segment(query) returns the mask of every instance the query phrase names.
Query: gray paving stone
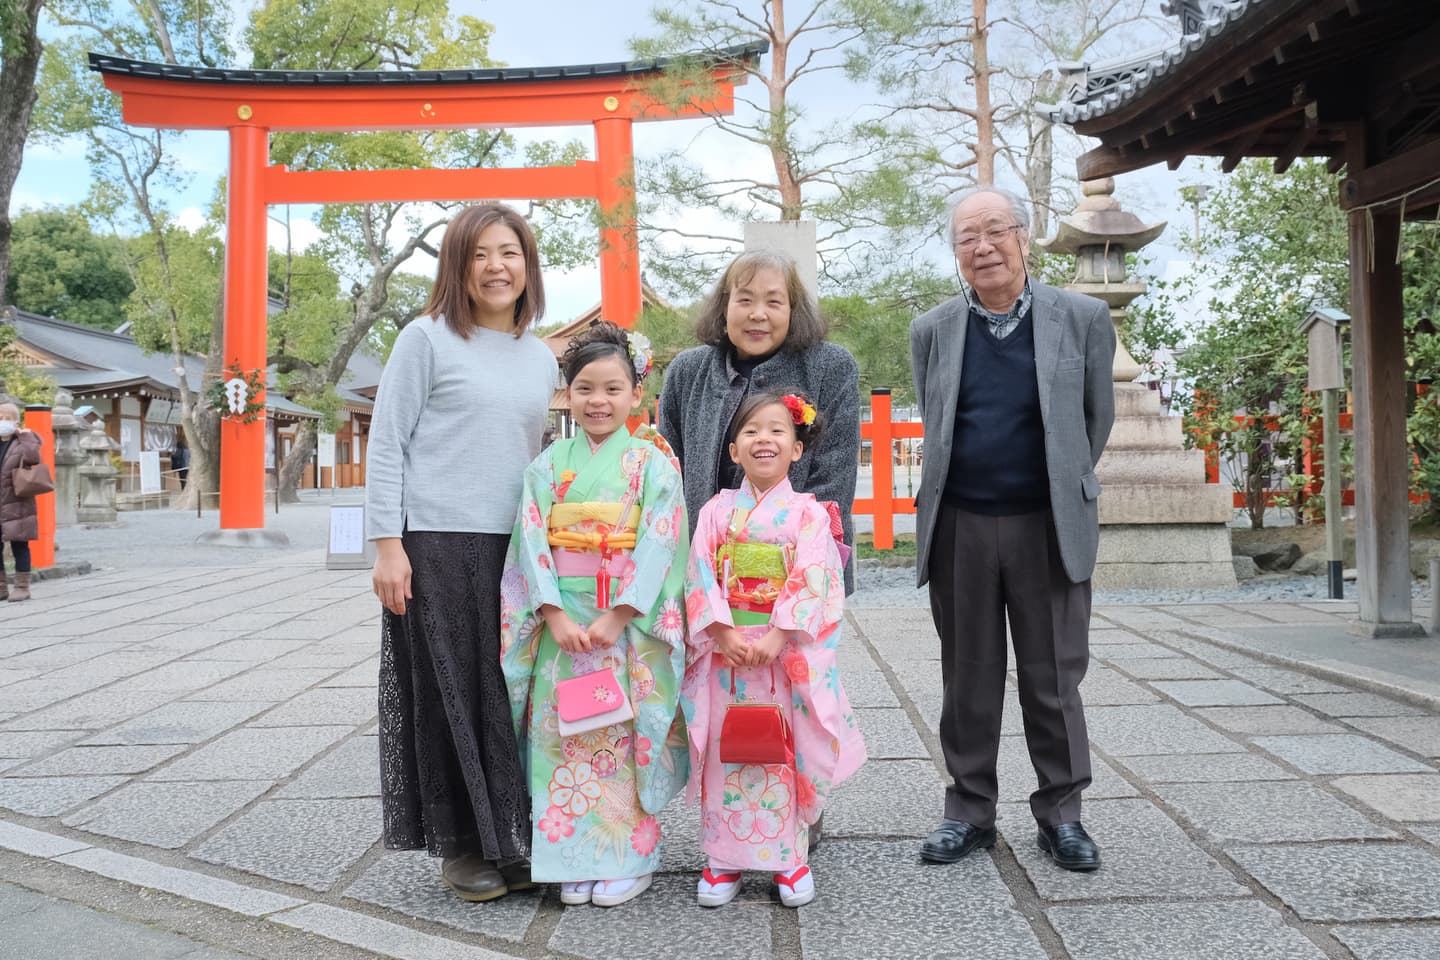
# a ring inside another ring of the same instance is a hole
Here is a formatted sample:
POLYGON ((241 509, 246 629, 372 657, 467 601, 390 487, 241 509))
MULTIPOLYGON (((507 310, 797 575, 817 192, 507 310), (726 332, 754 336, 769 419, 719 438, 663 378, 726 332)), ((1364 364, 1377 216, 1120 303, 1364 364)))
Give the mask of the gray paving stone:
POLYGON ((398 960, 511 960, 511 958, 493 951, 441 938, 356 912, 318 903, 311 903, 270 917, 271 922, 298 929, 398 960))
MULTIPOLYGON (((365 687, 374 688, 378 685, 379 657, 372 657, 341 673, 322 681, 319 686, 323 688, 338 687, 365 687)), ((376 642, 380 641, 377 634, 376 642)))
POLYGON ((1177 680, 1222 679, 1221 675, 1209 666, 1184 657, 1125 659, 1105 657, 1110 666, 1140 680, 1177 680))
POLYGON ((271 661, 269 666, 276 669, 328 668, 334 671, 348 668, 369 658, 374 654, 376 646, 375 637, 367 637, 365 644, 333 644, 329 641, 306 647, 271 661))
POLYGON ((1315 693, 1294 695, 1294 700, 1319 712, 1336 718, 1365 717, 1383 717, 1425 715, 1426 711, 1422 708, 1371 693, 1346 692, 1342 693, 1315 693))
POLYGON ((1435 846, 1440 848, 1440 824, 1411 824, 1409 827, 1410 831, 1435 846))
POLYGON ((1427 960, 1436 954, 1436 944, 1440 942, 1440 929, 1433 925, 1421 926, 1388 926, 1350 927, 1343 926, 1332 929, 1332 934, 1349 948, 1358 960, 1427 960))
POLYGON ((298 906, 305 901, 190 870, 175 868, 100 848, 93 847, 55 858, 61 863, 138 886, 158 890, 249 916, 260 916, 298 906))
POLYGON ((1300 932, 1285 925, 1280 914, 1252 900, 1213 903, 1187 902, 1133 904, 1101 904, 1054 907, 1046 912, 1074 960, 1193 960, 1200 956, 1238 960, 1324 960, 1325 955, 1300 932))
POLYGON ((929 759, 929 754, 906 713, 898 709, 858 709, 855 714, 866 743, 867 754, 871 760, 892 759, 929 759))
POLYGON ((231 678, 192 694, 186 699, 197 701, 229 700, 244 701, 264 700, 279 701, 288 700, 330 676, 334 671, 323 667, 297 670, 256 669, 231 678))
POLYGON ((307 690, 254 720, 251 726, 262 727, 278 726, 345 725, 355 726, 375 721, 377 717, 377 696, 375 691, 364 688, 350 688, 340 687, 307 690))
POLYGON ((316 799, 380 796, 378 736, 364 736, 347 741, 316 761, 293 781, 277 792, 277 798, 305 798, 316 799))
POLYGON ((132 783, 65 818, 63 823, 89 832, 164 848, 178 848, 190 842, 263 794, 273 785, 270 781, 214 781, 195 783, 132 783))
MULTIPOLYGON (((700 815, 698 806, 685 803, 683 794, 673 799, 657 817, 661 830, 661 872, 682 872, 698 876, 707 864, 707 859, 700 845, 700 815)), ((825 830, 827 835, 832 832, 831 822, 827 815, 825 830)), ((847 784, 840 789, 848 788, 847 784)))
POLYGON ((1216 732, 1169 704, 1087 707, 1087 724, 1091 742, 1110 755, 1122 757, 1143 755, 1245 752, 1245 747, 1216 732))
POLYGON ((1295 776, 1269 760, 1254 754, 1204 754, 1130 757, 1123 760, 1125 766, 1150 783, 1224 782, 1282 780, 1292 780, 1295 776))
POLYGON ((350 727, 317 727, 242 728, 232 731, 150 775, 148 779, 154 781, 246 780, 277 780, 286 777, 328 746, 352 731, 350 727))
POLYGON ((134 650, 127 648, 121 648, 65 669, 66 674, 72 676, 93 676, 109 682, 154 669, 176 657, 175 652, 151 650, 134 650))
POLYGON ((125 720, 154 708, 172 699, 176 694, 166 691, 125 691, 108 688, 104 690, 86 693, 27 714, 8 723, 8 729, 46 730, 53 729, 96 730, 125 720))
POLYGON ((338 879, 378 841, 381 834, 381 809, 377 799, 294 800, 266 800, 203 843, 191 854, 194 858, 322 891, 330 889, 338 879))
MULTIPOLYGON (((29 651, 12 655, 5 659, 5 665, 12 669, 34 669, 49 671, 77 664, 120 648, 122 643, 99 641, 86 642, 68 640, 60 642, 38 643, 29 651)), ((30 642, 30 638, 23 638, 21 644, 30 642)), ((53 632, 46 639, 53 639, 53 632)))
POLYGON ((1221 842, 1235 840, 1262 843, 1354 839, 1391 838, 1394 834, 1312 784, 1300 782, 1258 782, 1254 783, 1204 783, 1159 785, 1154 788, 1164 802, 1174 807, 1190 822, 1221 842))
POLYGON ((207 740, 273 706, 269 701, 248 702, 240 701, 178 701, 167 704, 97 734, 82 742, 87 745, 112 743, 133 744, 193 744, 207 740))
POLYGON ((1440 756, 1440 716, 1411 716, 1407 717, 1357 718, 1348 721, 1351 725, 1424 757, 1435 758, 1440 756))
POLYGON ((1086 803, 1083 814, 1086 828, 1101 849, 1102 869, 1085 875, 1060 869, 1037 847, 1035 823, 1027 806, 1003 805, 1000 830, 1043 899, 1050 901, 1066 901, 1136 897, 1244 897, 1247 890, 1147 799, 1117 799, 1086 803))
POLYGON ((1333 786, 1349 794, 1394 821, 1440 821, 1440 774, 1415 774, 1409 775, 1366 776, 1340 777, 1331 782, 1333 786))
POLYGON ((1288 706, 1239 707, 1218 707, 1193 710, 1193 715, 1229 731, 1250 735, 1270 735, 1342 733, 1347 731, 1338 725, 1319 718, 1299 708, 1288 706))
POLYGON ((1266 665, 1240 664, 1228 668, 1231 673, 1275 693, 1288 696, 1333 693, 1339 694, 1352 692, 1349 687, 1284 668, 1266 665))
POLYGON ((1242 706, 1283 705, 1283 700, 1239 680, 1217 680, 1187 680, 1157 681, 1152 684, 1155 688, 1183 705, 1192 707, 1205 706, 1242 706))
POLYGON ((33 857, 50 858, 84 849, 90 844, 0 820, 0 848, 16 851, 33 857))
MULTIPOLYGON (((817 900, 798 912, 804 956, 832 958, 884 958, 900 960, 958 956, 957 944, 983 945, 984 955, 991 960, 1042 960, 1046 955, 988 855, 975 855, 954 865, 936 866, 920 862, 914 844, 867 841, 826 842, 811 858, 817 885, 817 900)), ((746 890, 770 887, 757 877, 746 876, 746 890)))
POLYGON ((144 958, 148 960, 200 960, 204 957, 245 960, 240 954, 207 949, 201 942, 144 924, 55 899, 5 884, 0 884, 0 909, 16 922, 6 923, 6 934, 0 945, 0 958, 7 960, 71 960, 84 957, 144 958))
POLYGON ((1238 864, 1305 920, 1324 921, 1440 919, 1440 854, 1397 844, 1366 844, 1317 844, 1231 847, 1226 851, 1238 864))
MULTIPOLYGON (((770 898, 768 876, 747 874, 739 897, 724 909, 703 909, 696 904, 694 875, 658 875, 651 889, 623 908, 609 909, 588 906, 564 908, 558 924, 547 945, 550 950, 594 960, 613 960, 619 956, 631 960, 673 960, 678 957, 705 957, 711 960, 771 960, 771 913, 782 908, 765 906, 770 898), (636 924, 643 922, 645 929, 664 933, 637 936, 636 924)), ((817 868, 817 891, 824 891, 824 881, 817 868)))
POLYGON ((898 708, 900 704, 899 698, 884 674, 874 669, 865 672, 847 671, 843 677, 843 686, 853 708, 898 708))
POLYGON ((543 889, 515 892, 497 900, 481 904, 468 903, 459 899, 438 878, 438 861, 423 851, 386 852, 344 891, 346 897, 394 910, 405 915, 441 924, 455 929, 515 942, 521 941, 536 914, 543 895, 543 889))
POLYGON ((41 671, 34 669, 20 669, 0 668, 0 687, 23 680, 29 679, 40 674, 41 671))
POLYGON ((0 731, 0 757, 27 759, 47 754, 77 739, 84 734, 71 730, 39 730, 35 731, 0 731))
MULTIPOLYGON (((997 773, 1000 801, 1026 802, 1039 784, 1029 755, 1024 736, 1002 736, 997 761, 997 773)), ((1092 783, 1084 792, 1085 800, 1138 796, 1138 791, 1101 758, 1091 755, 1092 783)))
POLYGON ((908 837, 921 838, 933 829, 943 813, 944 788, 933 762, 918 760, 873 760, 866 763, 854 777, 836 788, 826 807, 825 824, 827 835, 835 837, 908 837))
POLYGON ((232 661, 237 663, 241 669, 247 669, 255 664, 271 661, 308 646, 313 640, 290 638, 281 639, 253 634, 247 634, 231 641, 208 647, 192 655, 191 661, 232 661))
POLYGON ((1149 704, 1159 702, 1160 697, 1115 672, 1093 662, 1080 686, 1080 695, 1085 706, 1103 706, 1149 704))
POLYGON ((1256 737, 1254 743, 1307 773, 1314 774, 1329 774, 1433 772, 1433 769, 1359 735, 1348 734, 1256 737))
POLYGON ((127 679, 121 687, 127 690, 158 690, 173 691, 177 695, 203 689, 249 669, 249 664, 232 662, 183 660, 168 663, 139 675, 127 679))
POLYGON ((185 748, 180 745, 161 745, 157 746, 75 746, 29 764, 9 775, 28 777, 118 774, 140 774, 173 757, 185 748))
POLYGON ((115 788, 126 782, 127 777, 110 777, 0 778, 0 807, 31 816, 56 816, 83 802, 115 788))
POLYGON ((1111 643, 1091 652, 1093 657, 1107 661, 1118 659, 1147 659, 1182 658, 1184 655, 1159 644, 1144 641, 1128 643, 1111 643))

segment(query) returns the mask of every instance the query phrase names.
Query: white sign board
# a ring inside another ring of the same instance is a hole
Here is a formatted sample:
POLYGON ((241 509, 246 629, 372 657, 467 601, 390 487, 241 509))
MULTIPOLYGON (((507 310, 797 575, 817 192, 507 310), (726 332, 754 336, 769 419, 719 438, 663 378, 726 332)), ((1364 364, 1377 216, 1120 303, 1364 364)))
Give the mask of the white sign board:
POLYGON ((324 468, 334 468, 336 459, 336 439, 334 433, 319 433, 317 439, 317 448, 319 467, 324 468))
POLYGON ((120 439, 122 460, 126 462, 133 462, 139 459, 140 447, 140 432, 139 421, 130 419, 122 419, 120 425, 120 439))
POLYGON ((162 489, 159 456, 159 452, 155 450, 146 450, 139 453, 140 478, 141 494, 159 493, 162 489))
POLYGON ((351 424, 351 437, 350 444, 353 464, 358 465, 361 463, 361 439, 360 426, 358 418, 352 417, 351 424))
POLYGON ((338 505, 330 507, 330 524, 326 568, 331 569, 362 569, 371 567, 374 561, 374 545, 365 539, 364 505, 338 505))

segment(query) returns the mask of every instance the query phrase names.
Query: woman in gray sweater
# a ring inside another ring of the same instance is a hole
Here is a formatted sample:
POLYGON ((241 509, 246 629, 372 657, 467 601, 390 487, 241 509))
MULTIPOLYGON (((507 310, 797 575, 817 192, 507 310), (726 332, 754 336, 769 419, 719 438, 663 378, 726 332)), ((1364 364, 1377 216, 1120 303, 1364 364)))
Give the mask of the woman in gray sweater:
MULTIPOLYGON (((847 544, 854 545, 852 511, 857 477, 859 450, 859 365, 843 346, 824 340, 828 330, 815 301, 801 281, 794 259, 781 252, 752 251, 735 258, 701 308, 696 334, 704 345, 681 352, 665 370, 659 409, 659 429, 681 460, 686 501, 692 530, 702 507, 721 489, 737 488, 744 474, 729 456, 726 437, 741 402, 751 389, 782 392, 795 387, 813 399, 828 424, 820 445, 807 448, 788 473, 794 490, 838 503, 847 544)), ((846 567, 847 593, 853 591, 853 573, 846 567)))
POLYGON ((441 247, 436 281, 426 311, 400 332, 381 379, 372 421, 367 467, 367 536, 378 544, 373 587, 384 607, 379 692, 381 770, 385 845, 392 849, 425 849, 441 859, 442 880, 464 900, 489 900, 529 885, 529 804, 499 660, 500 580, 526 466, 540 451, 549 405, 560 378, 554 355, 528 328, 544 314, 544 299, 536 242, 524 218, 506 205, 486 204, 467 208, 450 222, 441 247))

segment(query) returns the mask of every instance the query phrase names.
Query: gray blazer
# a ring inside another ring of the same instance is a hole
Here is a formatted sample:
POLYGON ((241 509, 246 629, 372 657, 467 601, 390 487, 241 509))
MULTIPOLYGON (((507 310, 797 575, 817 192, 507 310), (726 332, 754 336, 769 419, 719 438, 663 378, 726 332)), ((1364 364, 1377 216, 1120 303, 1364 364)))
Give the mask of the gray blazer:
MULTIPOLYGON (((1112 367, 1117 341, 1107 305, 1097 299, 1031 281, 1036 370, 1043 423, 1052 512, 1064 571, 1077 584, 1090 578, 1095 565, 1099 535, 1097 502, 1101 487, 1094 472, 1114 422, 1112 367)), ((953 549, 954 545, 932 543, 939 508, 949 470, 969 307, 962 295, 939 305, 913 321, 910 332, 913 377, 924 427, 924 452, 920 491, 917 497, 917 582, 922 586, 928 581, 931 546, 953 549)))
MULTIPOLYGON (((807 393, 827 420, 817 447, 805 449, 800 459, 790 467, 789 477, 795 490, 839 503, 847 543, 854 545, 852 513, 859 460, 860 430, 858 365, 851 354, 839 344, 824 341, 798 353, 783 350, 754 367, 751 383, 757 390, 797 388, 807 393)), ((681 351, 666 369, 660 401, 658 430, 671 443, 681 464, 686 502, 692 534, 701 508, 719 491, 720 454, 726 442, 725 435, 742 398, 732 387, 725 351, 708 345, 681 351)), ((847 592, 853 590, 853 562, 846 567, 847 592)))

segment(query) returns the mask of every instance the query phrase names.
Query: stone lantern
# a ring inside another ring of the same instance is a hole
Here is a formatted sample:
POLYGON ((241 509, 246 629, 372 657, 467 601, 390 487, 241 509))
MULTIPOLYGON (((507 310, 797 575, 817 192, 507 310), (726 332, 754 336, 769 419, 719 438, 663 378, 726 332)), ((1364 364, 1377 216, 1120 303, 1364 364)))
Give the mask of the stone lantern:
POLYGON ((1235 580, 1228 525, 1232 512, 1230 486, 1206 483, 1203 451, 1184 448, 1181 420, 1162 413, 1159 392, 1134 381, 1142 369, 1128 352, 1121 337, 1127 306, 1148 288, 1126 276, 1125 256, 1158 238, 1166 224, 1147 225, 1113 198, 1113 178, 1083 183, 1084 197, 1073 214, 1059 220, 1056 237, 1035 244, 1048 252, 1075 255, 1078 277, 1067 288, 1105 301, 1117 330, 1117 348, 1113 368, 1116 421, 1096 472, 1103 488, 1098 504, 1101 535, 1094 584, 1102 588, 1150 588, 1196 586, 1234 586, 1235 580))

